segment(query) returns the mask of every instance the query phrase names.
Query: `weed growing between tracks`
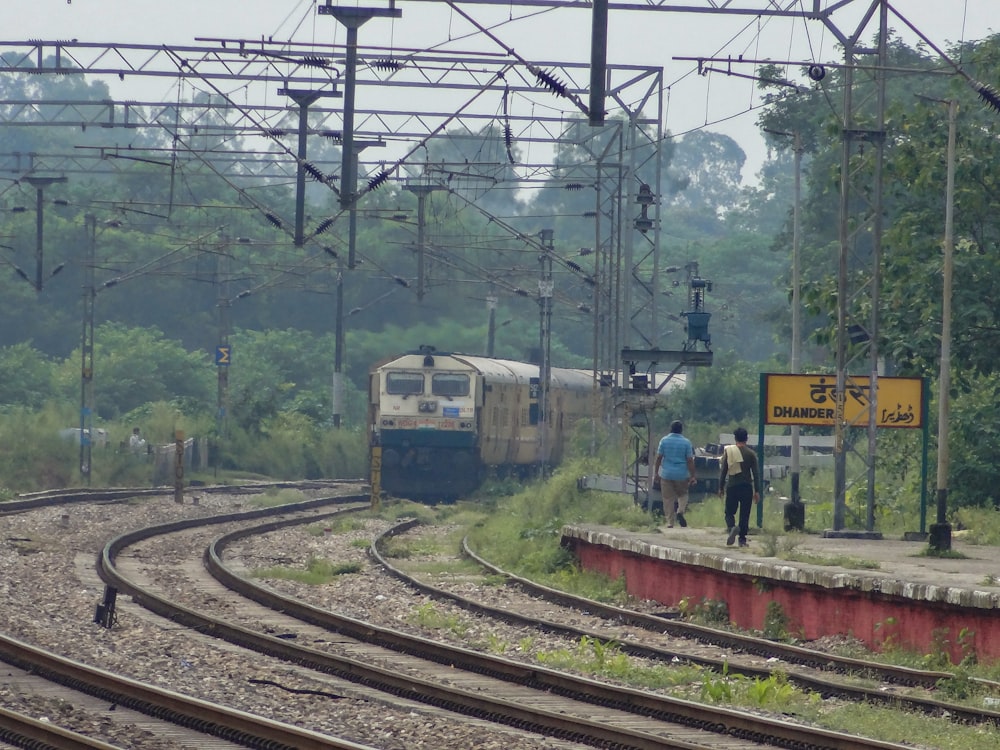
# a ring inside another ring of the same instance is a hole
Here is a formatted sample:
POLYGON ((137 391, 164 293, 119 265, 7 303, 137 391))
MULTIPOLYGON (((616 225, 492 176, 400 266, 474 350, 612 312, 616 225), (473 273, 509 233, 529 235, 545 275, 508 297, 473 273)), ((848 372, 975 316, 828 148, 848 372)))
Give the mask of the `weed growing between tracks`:
MULTIPOLYGON (((595 471, 581 461, 566 465, 544 483, 535 483, 508 497, 493 496, 483 504, 466 503, 430 508, 401 503, 382 512, 403 516, 419 513, 425 523, 448 525, 448 532, 437 539, 446 547, 457 550, 462 535, 468 535, 472 548, 489 561, 514 573, 572 593, 626 606, 630 604, 622 582, 579 570, 574 558, 559 545, 564 524, 612 525, 623 529, 652 531, 658 528, 652 518, 634 505, 629 495, 578 490, 575 478, 595 471)), ((829 729, 939 750, 1000 750, 1000 738, 992 728, 960 726, 939 717, 905 714, 885 708, 820 700, 813 694, 796 690, 778 674, 763 680, 711 673, 680 664, 651 666, 633 661, 611 645, 584 640, 575 648, 541 653, 529 637, 516 645, 485 635, 482 648, 493 653, 520 652, 533 655, 540 663, 624 682, 638 688, 666 690, 686 699, 719 701, 736 707, 780 713, 829 729)), ((696 508, 709 526, 715 507, 696 508)), ((967 679, 955 684, 947 699, 956 699, 967 679)), ((413 552, 406 552, 402 542, 392 556, 407 557, 413 552)), ((863 560, 836 562, 854 567, 866 567, 863 560)), ((969 695, 969 703, 982 705, 982 696, 969 695)), ((775 612, 773 634, 783 629, 775 612)), ((925 663, 932 655, 916 655, 911 658, 925 663)), ((423 613, 424 624, 429 625, 434 613, 423 613)), ((439 623, 440 627, 453 633, 454 624, 439 623)), ((975 666, 986 677, 990 670, 975 666)), ((689 522, 700 517, 688 512, 689 522)), ((867 654, 861 658, 876 658, 880 655, 867 654)), ((795 554, 792 543, 786 553, 795 554)))
POLYGON ((309 585, 321 585, 329 582, 339 575, 358 573, 362 568, 361 564, 353 562, 334 564, 326 560, 310 557, 304 569, 279 566, 252 570, 250 575, 255 578, 290 580, 309 585))

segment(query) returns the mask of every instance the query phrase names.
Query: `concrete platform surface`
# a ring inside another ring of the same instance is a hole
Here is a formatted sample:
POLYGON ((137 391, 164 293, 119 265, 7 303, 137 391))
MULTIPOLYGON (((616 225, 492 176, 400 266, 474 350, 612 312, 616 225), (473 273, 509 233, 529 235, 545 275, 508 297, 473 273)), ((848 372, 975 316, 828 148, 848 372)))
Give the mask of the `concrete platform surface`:
MULTIPOLYGON (((953 538, 952 552, 964 557, 933 557, 927 555, 928 543, 885 538, 877 539, 827 538, 817 534, 791 533, 768 538, 752 528, 748 547, 727 546, 725 528, 663 528, 658 533, 634 535, 646 543, 710 555, 719 555, 739 561, 761 564, 775 569, 775 577, 784 578, 789 575, 788 567, 799 569, 801 582, 818 583, 826 579, 831 586, 843 586, 856 577, 858 587, 871 590, 871 584, 863 585, 861 579, 885 582, 876 588, 884 593, 892 593, 905 584, 935 590, 916 597, 948 601, 969 596, 947 596, 946 588, 981 593, 979 606, 1000 608, 1000 547, 973 545, 953 538), (847 565, 831 565, 827 563, 842 559, 847 565), (878 566, 871 569, 859 566, 857 562, 878 566)), ((630 534, 617 529, 616 534, 630 534)))

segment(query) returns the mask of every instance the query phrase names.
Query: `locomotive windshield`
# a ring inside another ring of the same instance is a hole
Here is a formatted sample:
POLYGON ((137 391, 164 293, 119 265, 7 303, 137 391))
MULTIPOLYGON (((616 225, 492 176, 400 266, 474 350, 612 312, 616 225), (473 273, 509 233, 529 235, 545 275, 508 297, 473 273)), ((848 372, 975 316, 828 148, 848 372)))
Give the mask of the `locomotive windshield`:
POLYGON ((424 390, 424 377, 421 373, 389 372, 386 377, 386 389, 388 394, 397 395, 416 395, 423 394, 424 390))
POLYGON ((432 394, 438 396, 468 396, 470 391, 470 379, 469 375, 461 373, 435 373, 432 378, 432 394))

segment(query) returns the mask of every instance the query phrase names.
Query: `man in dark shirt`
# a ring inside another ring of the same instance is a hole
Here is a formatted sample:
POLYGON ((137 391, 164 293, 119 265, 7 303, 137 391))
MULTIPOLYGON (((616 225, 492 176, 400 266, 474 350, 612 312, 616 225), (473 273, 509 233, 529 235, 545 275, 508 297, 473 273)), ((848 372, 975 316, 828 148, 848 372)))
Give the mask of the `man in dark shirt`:
POLYGON ((750 514, 753 504, 759 501, 759 493, 760 479, 757 454, 747 446, 748 433, 744 427, 738 427, 734 432, 735 444, 726 447, 721 460, 719 491, 720 496, 725 495, 725 521, 727 528, 727 545, 734 545, 738 535, 740 547, 746 547, 750 514))

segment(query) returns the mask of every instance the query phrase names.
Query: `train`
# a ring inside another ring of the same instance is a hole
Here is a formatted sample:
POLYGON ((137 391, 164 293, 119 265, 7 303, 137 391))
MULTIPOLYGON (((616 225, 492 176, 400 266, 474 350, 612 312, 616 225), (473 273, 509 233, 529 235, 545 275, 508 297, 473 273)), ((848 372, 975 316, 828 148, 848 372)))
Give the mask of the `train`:
POLYGON ((591 371, 551 367, 547 394, 542 391, 539 364, 441 351, 424 344, 419 349, 374 365, 369 372, 369 417, 373 467, 380 489, 393 496, 425 502, 458 500, 476 491, 489 473, 528 475, 534 470, 557 465, 563 457, 575 424, 600 412, 601 387, 591 371), (541 420, 540 403, 547 397, 547 420, 541 420))

